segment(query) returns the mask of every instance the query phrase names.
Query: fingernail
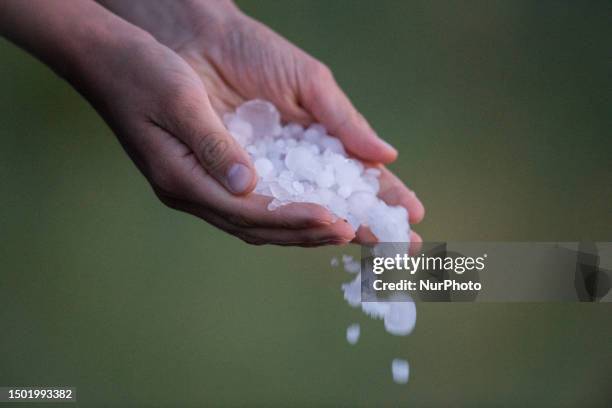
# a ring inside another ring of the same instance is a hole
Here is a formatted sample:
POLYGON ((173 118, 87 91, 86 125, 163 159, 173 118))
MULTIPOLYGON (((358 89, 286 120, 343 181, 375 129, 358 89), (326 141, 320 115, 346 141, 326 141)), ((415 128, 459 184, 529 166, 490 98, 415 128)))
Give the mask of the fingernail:
POLYGON ((327 226, 332 224, 334 220, 330 219, 325 219, 317 218, 313 220, 313 225, 322 226, 327 226))
POLYGON ((347 240, 340 239, 336 237, 337 238, 328 238, 317 241, 317 244, 324 245, 340 245, 347 242, 345 241, 347 240))
POLYGON ((227 183, 229 188, 232 193, 239 194, 244 193, 251 184, 252 177, 252 173, 250 169, 246 166, 242 164, 233 164, 227 173, 227 183))
POLYGON ((379 139, 385 147, 386 147, 391 150, 395 152, 397 152, 397 150, 390 144, 386 141, 382 139, 379 139))

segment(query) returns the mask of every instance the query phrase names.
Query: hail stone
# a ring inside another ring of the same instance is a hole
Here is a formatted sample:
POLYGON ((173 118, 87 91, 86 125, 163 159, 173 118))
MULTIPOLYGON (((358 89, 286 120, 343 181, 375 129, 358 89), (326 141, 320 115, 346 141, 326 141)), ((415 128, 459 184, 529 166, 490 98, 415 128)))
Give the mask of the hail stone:
POLYGON ((396 358, 392 360, 391 366, 393 381, 399 384, 406 384, 409 379, 409 365, 407 361, 399 358, 396 358))
POLYGON ((280 114, 272 104, 261 100, 253 100, 245 103, 238 107, 236 113, 239 118, 251 124, 253 131, 253 136, 256 138, 260 138, 266 136, 275 136, 279 135, 281 131, 280 122, 280 114))
POLYGON ((256 160, 255 159, 254 165, 257 172, 259 176, 265 179, 266 178, 274 171, 274 166, 272 162, 268 159, 266 158, 260 158, 256 160))
POLYGON ((346 334, 346 338, 349 344, 353 345, 357 343, 359 339, 360 335, 360 328, 359 324, 351 324, 347 329, 346 334))

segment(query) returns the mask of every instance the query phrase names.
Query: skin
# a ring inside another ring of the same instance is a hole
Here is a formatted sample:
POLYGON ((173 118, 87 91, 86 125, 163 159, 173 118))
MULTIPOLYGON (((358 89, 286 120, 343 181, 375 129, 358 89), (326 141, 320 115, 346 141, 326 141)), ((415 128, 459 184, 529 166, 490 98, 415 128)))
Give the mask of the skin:
MULTIPOLYGON (((257 177, 249 155, 232 139, 219 117, 247 100, 257 98, 267 99, 279 107, 283 120, 303 123, 320 122, 334 135, 341 139, 351 154, 382 169, 380 197, 389 204, 407 207, 412 225, 424 217, 424 208, 416 196, 382 165, 395 159, 398 152, 379 138, 341 90, 327 67, 263 25, 240 12, 231 2, 220 0, 100 0, 98 4, 90 0, 3 0, 0 4, 0 32, 42 60, 74 86, 104 118, 134 162, 149 181, 160 200, 172 208, 192 214, 249 243, 310 246, 374 240, 363 227, 356 234, 344 220, 337 220, 325 208, 312 204, 291 204, 272 211, 267 210, 269 198, 250 193, 256 184, 257 177), (235 184, 230 177, 237 164, 243 165, 241 183, 235 184)), ((420 241, 420 237, 413 233, 412 241, 420 241)))

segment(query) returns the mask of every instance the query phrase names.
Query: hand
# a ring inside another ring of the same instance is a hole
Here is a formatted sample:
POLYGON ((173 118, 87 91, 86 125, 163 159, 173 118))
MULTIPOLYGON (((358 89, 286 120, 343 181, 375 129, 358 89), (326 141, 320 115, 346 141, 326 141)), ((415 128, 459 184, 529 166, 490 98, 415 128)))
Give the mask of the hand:
POLYGON ((232 194, 250 190, 256 181, 254 176, 239 181, 237 186, 232 174, 237 165, 252 168, 248 155, 238 146, 227 132, 209 102, 209 96, 199 78, 184 60, 168 49, 154 41, 145 41, 135 47, 126 48, 124 56, 114 52, 113 59, 131 61, 127 66, 122 63, 111 69, 102 81, 96 76, 92 100, 101 100, 101 112, 110 124, 130 155, 150 181, 159 198, 170 207, 193 214, 226 231, 254 244, 265 243, 307 246, 346 243, 354 237, 351 228, 343 221, 333 223, 333 216, 324 208, 311 204, 295 204, 282 207, 273 213, 267 210, 268 198, 256 195, 239 196, 232 194))
POLYGON ((332 216, 325 208, 312 204, 287 205, 273 212, 267 210, 268 198, 255 195, 242 196, 237 195, 251 190, 256 182, 255 173, 248 155, 233 141, 210 104, 210 99, 201 80, 183 59, 142 30, 126 22, 89 0, 62 2, 6 0, 0 7, 0 32, 33 52, 60 73, 86 97, 111 127, 130 156, 150 182, 160 199, 169 206, 191 213, 226 231, 254 244, 265 243, 307 246, 346 243, 354 237, 353 229, 344 221, 335 222, 332 216), (30 5, 37 8, 37 13, 31 13, 30 5), (66 19, 75 22, 69 25, 65 24, 66 19))
MULTIPOLYGON (((263 25, 243 14, 228 1, 197 1, 183 2, 159 0, 136 0, 129 2, 118 0, 100 0, 104 5, 130 21, 144 28, 182 57, 197 73, 207 92, 212 108, 219 115, 233 110, 244 101, 255 98, 267 99, 277 106, 285 121, 294 121, 305 124, 317 121, 325 125, 329 132, 342 140, 349 152, 365 161, 387 163, 396 158, 397 152, 378 137, 340 89, 328 68, 263 25)), ((424 207, 415 195, 392 173, 382 168, 380 197, 391 205, 402 205, 409 210, 411 224, 417 223, 424 217, 424 207)), ((373 237, 361 228, 357 235, 357 241, 371 241, 373 237)), ((411 240, 420 242, 420 237, 414 232, 411 240)))

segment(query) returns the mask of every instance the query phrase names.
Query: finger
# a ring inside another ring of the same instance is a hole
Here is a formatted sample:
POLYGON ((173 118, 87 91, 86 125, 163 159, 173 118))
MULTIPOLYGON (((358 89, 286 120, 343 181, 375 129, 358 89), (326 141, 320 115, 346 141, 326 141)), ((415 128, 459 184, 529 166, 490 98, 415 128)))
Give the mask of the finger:
POLYGON ((410 241, 409 254, 413 256, 418 254, 421 252, 423 243, 422 237, 417 233, 415 231, 411 231, 410 237, 410 241))
MULTIPOLYGON (((376 244, 378 240, 368 227, 364 226, 360 226, 356 233, 353 243, 364 245, 371 245, 376 244)), ((410 255, 417 255, 421 251, 422 247, 422 239, 420 235, 414 231, 410 231, 410 235, 409 252, 410 255)))
POLYGON ((295 230, 267 228, 252 228, 244 227, 231 223, 227 218, 212 211, 208 211, 204 210, 200 207, 186 201, 169 198, 164 198, 164 202, 171 207, 178 210, 192 214, 233 235, 237 236, 247 242, 255 245, 270 244, 292 246, 304 246, 308 247, 326 245, 341 245, 350 242, 354 237, 354 232, 348 223, 343 220, 339 220, 332 224, 325 226, 295 230))
POLYGON ((321 206, 310 203, 294 203, 282 206, 271 212, 268 207, 273 198, 254 194, 243 196, 236 196, 230 193, 204 171, 197 159, 185 146, 161 128, 155 127, 147 130, 147 143, 150 159, 145 173, 152 182, 156 191, 162 195, 174 197, 192 203, 203 211, 209 209, 222 214, 234 224, 249 227, 260 227, 296 229, 331 224, 335 218, 328 210, 321 206))
POLYGON ((375 162, 389 163, 397 158, 397 152, 391 145, 379 138, 362 115, 356 110, 348 98, 340 88, 327 68, 317 64, 311 77, 305 84, 300 95, 302 105, 322 124, 326 127, 330 134, 341 139, 348 151, 359 158, 375 162))
POLYGON ((380 186, 379 197, 389 205, 397 205, 405 207, 408 211, 410 224, 415 224, 420 222, 424 217, 425 213, 425 209, 420 200, 416 197, 415 193, 407 188, 402 181, 387 169, 382 166, 378 168, 382 171, 379 180, 380 186))
POLYGON ((309 203, 293 203, 281 206, 273 210, 268 209, 272 198, 254 194, 250 194, 246 196, 235 196, 229 193, 206 175, 202 169, 196 168, 192 170, 184 172, 184 177, 188 179, 188 184, 185 190, 189 201, 197 203, 204 208, 212 208, 218 213, 222 214, 232 223, 244 227, 283 228, 288 229, 298 229, 316 226, 322 226, 331 224, 335 218, 329 211, 320 205, 309 203))
MULTIPOLYGON (((221 210, 235 224, 247 227, 258 227, 275 228, 298 229, 332 224, 336 217, 327 209, 319 205, 311 203, 292 203, 281 206, 273 210, 269 210, 269 205, 273 198, 256 194, 252 194, 237 200, 230 196, 225 197, 225 203, 221 210)), ((217 199, 216 195, 210 199, 217 199)), ((220 200, 224 200, 221 196, 220 200)))
POLYGON ((373 244, 377 243, 378 241, 377 237, 372 233, 369 227, 362 225, 357 229, 354 242, 358 244, 366 245, 373 244))
POLYGON ((232 194, 241 195, 252 191, 257 181, 256 172, 249 156, 229 133, 212 107, 203 86, 193 86, 185 91, 177 91, 176 96, 170 96, 171 100, 166 106, 165 112, 160 113, 160 126, 186 144, 193 152, 201 166, 232 194))
POLYGON ((267 243, 279 245, 303 246, 341 245, 351 242, 355 235, 351 226, 342 219, 328 226, 297 230, 278 229, 256 228, 242 230, 247 234, 253 237, 261 243, 267 243))

